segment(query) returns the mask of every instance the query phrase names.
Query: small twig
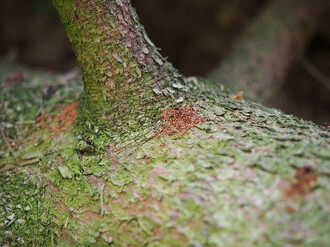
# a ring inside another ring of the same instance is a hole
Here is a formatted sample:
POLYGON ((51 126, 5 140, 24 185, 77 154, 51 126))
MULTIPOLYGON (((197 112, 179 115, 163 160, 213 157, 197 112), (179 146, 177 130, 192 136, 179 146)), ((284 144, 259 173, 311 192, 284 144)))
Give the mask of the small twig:
POLYGON ((39 104, 42 104, 42 100, 41 100, 32 92, 30 92, 30 94, 34 101, 39 104))
POLYGON ((330 80, 322 71, 309 61, 305 58, 301 58, 300 63, 306 70, 311 76, 312 76, 326 88, 329 90, 330 90, 330 80))
POLYGON ((31 124, 35 124, 36 121, 34 120, 26 120, 24 121, 19 121, 15 123, 19 125, 31 124))
POLYGON ((5 142, 8 147, 8 150, 9 148, 10 152, 14 152, 13 151, 9 142, 5 134, 4 133, 3 129, 2 128, 1 123, 0 125, 0 129, 1 135, 5 142))
POLYGON ((98 186, 100 195, 100 212, 101 216, 103 216, 105 212, 103 198, 103 194, 105 186, 105 183, 101 182, 98 182, 98 186))
POLYGON ((34 101, 39 104, 39 108, 37 114, 38 117, 42 112, 43 108, 43 100, 42 96, 40 99, 32 92, 30 92, 30 94, 34 101))
POLYGON ((77 78, 77 77, 79 74, 79 69, 80 68, 76 67, 74 68, 68 72, 64 74, 61 76, 60 77, 60 83, 63 85, 67 85, 70 80, 77 78))
POLYGON ((67 217, 65 221, 64 228, 67 228, 69 220, 69 217, 67 217))

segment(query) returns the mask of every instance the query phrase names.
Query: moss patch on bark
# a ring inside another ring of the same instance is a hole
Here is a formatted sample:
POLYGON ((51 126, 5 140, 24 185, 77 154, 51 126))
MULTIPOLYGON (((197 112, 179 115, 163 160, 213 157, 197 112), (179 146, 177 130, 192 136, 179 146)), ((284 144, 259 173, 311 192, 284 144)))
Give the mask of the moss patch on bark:
MULTIPOLYGON (((248 101, 244 102, 233 100, 226 93, 216 94, 214 88, 194 79, 189 79, 189 86, 192 100, 186 105, 193 108, 206 120, 194 126, 184 135, 159 136, 162 124, 143 129, 149 135, 143 138, 120 139, 115 143, 106 143, 104 151, 96 152, 81 147, 82 143, 72 126, 55 136, 50 128, 31 128, 30 133, 14 128, 5 128, 5 133, 15 129, 12 139, 26 134, 21 146, 12 147, 13 151, 2 149, 0 178, 2 198, 9 196, 0 209, 1 227, 5 227, 5 244, 9 244, 8 236, 25 243, 41 243, 35 232, 40 230, 44 245, 67 246, 122 246, 133 245, 162 246, 233 246, 243 244, 256 246, 297 244, 301 246, 328 245, 329 219, 329 194, 330 154, 329 131, 316 125, 248 101), (304 193, 303 197, 288 197, 288 192, 299 179, 296 175, 307 168, 312 166, 313 176, 317 177, 304 193), (14 206, 14 217, 7 206, 22 204, 26 201, 30 208, 29 212, 14 206), (32 222, 31 232, 25 232, 29 225, 25 222, 32 222), (19 224, 21 218, 33 219, 19 224), (28 195, 19 197, 25 190, 28 195), (15 223, 8 225, 13 218, 15 223)), ((78 100, 79 94, 75 83, 62 85, 58 77, 53 77, 52 84, 59 87, 53 97, 44 100, 44 113, 59 115, 65 105, 78 100)), ((25 87, 43 81, 40 76, 33 74, 14 90, 6 87, 0 94, 13 106, 12 100, 20 99, 17 95, 25 95, 25 87)), ((38 110, 22 112, 21 119, 38 120, 38 110)), ((21 97, 32 105, 31 109, 38 109, 39 103, 31 98, 21 97)), ((40 93, 45 86, 41 83, 33 90, 40 93)), ((15 126, 22 120, 12 119, 11 124, 15 126)))

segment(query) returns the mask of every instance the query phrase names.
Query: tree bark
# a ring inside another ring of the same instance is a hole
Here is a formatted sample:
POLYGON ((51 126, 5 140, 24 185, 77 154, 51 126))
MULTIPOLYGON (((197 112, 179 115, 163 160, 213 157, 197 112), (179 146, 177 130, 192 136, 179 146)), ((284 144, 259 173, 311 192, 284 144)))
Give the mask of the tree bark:
POLYGON ((111 134, 115 132, 120 134, 120 138, 131 136, 141 129, 156 123, 159 118, 160 112, 155 106, 161 107, 173 105, 184 100, 183 90, 185 82, 181 76, 159 53, 146 34, 143 28, 138 22, 138 18, 129 1, 116 1, 54 0, 54 4, 64 25, 68 37, 71 42, 79 63, 85 87, 84 94, 81 101, 80 114, 81 134, 85 140, 97 149, 101 148, 99 144, 94 141, 95 127, 97 126, 98 137, 103 136, 108 141, 116 142, 119 137, 111 134))
POLYGON ((212 73, 209 79, 233 89, 242 91, 248 96, 261 101, 267 104, 277 93, 284 81, 290 67, 299 55, 306 47, 315 29, 320 16, 328 11, 330 6, 329 1, 323 0, 295 0, 291 1, 281 0, 273 0, 261 11, 261 15, 255 19, 235 45, 233 49, 220 65, 212 73))
MULTIPOLYGON (((328 246, 329 214, 330 135, 327 129, 251 102, 237 101, 226 94, 217 92, 213 86, 195 78, 183 79, 164 61, 162 65, 154 60, 144 66, 132 52, 120 33, 127 33, 117 22, 131 23, 134 12, 127 0, 102 0, 88 1, 54 0, 77 54, 85 86, 84 91, 79 85, 80 79, 53 75, 10 66, 6 63, 0 63, 0 74, 11 73, 2 79, 0 94, 1 110, 0 121, 6 141, 0 141, 0 246, 241 246, 270 246, 277 245, 328 246), (101 16, 105 17, 113 35, 118 34, 121 38, 99 43, 97 38, 105 33, 97 31, 103 22, 101 16), (146 116, 148 125, 140 124, 133 131, 125 121, 139 115, 146 116), (163 76, 164 70, 173 81, 164 79, 164 84, 153 84, 155 79, 163 76), (77 114, 77 102, 80 98, 82 103, 77 122, 73 124, 77 114), (150 94, 152 101, 133 92, 150 94), (137 64, 132 67, 124 67, 131 61, 137 64), (141 77, 134 73, 137 66, 141 72, 141 77), (110 56, 115 50, 121 57, 110 56), (184 97, 183 101, 169 95, 184 97), (103 69, 112 75, 102 74, 103 69), (84 125, 84 120, 94 123, 84 125), (153 83, 146 83, 148 76, 153 83), (122 47, 116 51, 115 44, 122 47), (127 94, 126 84, 131 92, 127 94), (134 105, 132 99, 139 100, 134 105)), ((153 48, 144 43, 143 34, 134 31, 140 46, 138 52, 146 45, 150 51, 151 59, 159 56, 153 48)))

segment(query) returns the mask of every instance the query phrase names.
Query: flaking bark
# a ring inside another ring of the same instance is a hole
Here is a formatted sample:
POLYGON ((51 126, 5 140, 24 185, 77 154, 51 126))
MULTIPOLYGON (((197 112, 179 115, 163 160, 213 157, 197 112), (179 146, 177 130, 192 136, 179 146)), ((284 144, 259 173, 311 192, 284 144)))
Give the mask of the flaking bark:
POLYGON ((149 39, 144 31, 143 27, 139 24, 137 15, 128 0, 114 1, 54 0, 54 4, 57 9, 69 39, 77 56, 78 62, 80 66, 85 88, 81 103, 80 117, 81 133, 86 142, 90 143, 97 149, 102 147, 94 142, 92 137, 85 134, 94 135, 96 126, 99 136, 105 137, 107 141, 115 141, 116 137, 111 136, 111 132, 120 132, 124 135, 131 136, 138 130, 155 123, 160 114, 160 110, 155 105, 159 108, 175 104, 184 100, 183 89, 185 82, 173 67, 158 53, 157 49, 149 39), (173 83, 180 86, 172 87, 173 83))

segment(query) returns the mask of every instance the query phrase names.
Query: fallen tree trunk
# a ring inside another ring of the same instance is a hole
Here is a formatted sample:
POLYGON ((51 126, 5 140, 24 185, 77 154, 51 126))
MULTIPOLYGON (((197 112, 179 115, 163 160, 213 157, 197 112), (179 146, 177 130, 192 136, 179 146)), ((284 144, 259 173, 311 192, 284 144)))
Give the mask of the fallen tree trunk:
POLYGON ((0 244, 6 246, 204 246, 267 245, 327 245, 329 228, 329 186, 330 142, 328 130, 316 125, 239 98, 232 98, 202 80, 182 77, 162 58, 143 32, 129 1, 91 1, 55 0, 56 5, 75 49, 82 72, 85 88, 81 89, 81 80, 23 69, 9 68, 7 63, 2 64, 0 70, 10 74, 2 79, 0 95, 2 137, 0 155, 0 244), (127 45, 124 38, 132 36, 139 43, 127 45), (109 43, 104 35, 109 35, 109 43))

